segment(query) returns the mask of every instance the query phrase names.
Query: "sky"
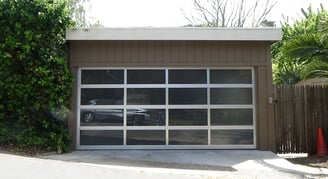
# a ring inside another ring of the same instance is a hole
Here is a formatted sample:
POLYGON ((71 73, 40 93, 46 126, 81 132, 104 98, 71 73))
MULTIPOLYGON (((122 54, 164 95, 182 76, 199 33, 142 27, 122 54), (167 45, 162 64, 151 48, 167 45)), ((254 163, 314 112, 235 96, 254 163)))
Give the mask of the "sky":
MULTIPOLYGON (((187 14, 191 14, 193 11, 193 0, 90 0, 90 7, 87 7, 87 16, 91 22, 96 19, 100 21, 100 23, 106 27, 177 27, 189 24, 183 15, 183 10, 187 14)), ((270 21, 276 21, 277 26, 279 26, 279 22, 283 20, 282 15, 295 19, 300 18, 301 8, 307 8, 311 3, 313 8, 318 8, 321 2, 328 10, 328 0, 275 0, 278 2, 266 19, 270 21)), ((248 1, 252 3, 252 0, 248 1)))

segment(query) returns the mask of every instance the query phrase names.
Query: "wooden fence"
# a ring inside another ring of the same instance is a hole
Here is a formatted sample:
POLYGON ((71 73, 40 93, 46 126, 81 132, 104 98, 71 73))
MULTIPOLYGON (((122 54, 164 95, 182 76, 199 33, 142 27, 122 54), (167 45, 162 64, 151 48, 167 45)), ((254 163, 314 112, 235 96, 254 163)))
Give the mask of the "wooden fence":
POLYGON ((328 135, 328 87, 316 86, 303 86, 283 85, 281 86, 275 86, 274 92, 275 106, 274 104, 275 110, 276 137, 277 151, 279 153, 305 153, 314 154, 316 153, 317 137, 317 128, 321 126, 327 143, 328 135))

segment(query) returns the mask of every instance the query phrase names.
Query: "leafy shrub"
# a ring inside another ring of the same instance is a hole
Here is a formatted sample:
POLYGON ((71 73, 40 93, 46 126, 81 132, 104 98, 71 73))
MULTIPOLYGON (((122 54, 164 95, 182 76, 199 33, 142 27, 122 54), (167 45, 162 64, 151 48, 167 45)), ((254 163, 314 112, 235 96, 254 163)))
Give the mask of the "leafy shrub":
POLYGON ((62 118, 56 118, 52 115, 52 111, 58 107, 68 109, 71 89, 72 79, 69 72, 67 57, 67 47, 64 39, 65 29, 72 24, 65 2, 58 0, 0 0, 0 79, 0 143, 3 144, 13 143, 22 147, 27 146, 35 146, 53 149, 67 150, 69 144, 70 134, 66 124, 66 120, 62 118))

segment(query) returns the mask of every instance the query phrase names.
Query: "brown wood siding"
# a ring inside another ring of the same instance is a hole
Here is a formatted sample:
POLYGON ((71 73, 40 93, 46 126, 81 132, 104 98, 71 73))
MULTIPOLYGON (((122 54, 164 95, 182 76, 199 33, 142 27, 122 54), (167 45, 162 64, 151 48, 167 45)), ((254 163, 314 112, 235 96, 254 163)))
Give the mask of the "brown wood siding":
POLYGON ((275 132, 274 111, 273 104, 271 104, 269 98, 273 98, 273 89, 271 69, 271 63, 270 66, 264 67, 266 66, 261 66, 257 68, 256 73, 255 72, 257 78, 256 83, 256 109, 257 113, 256 117, 257 145, 257 149, 262 150, 270 150, 276 153, 275 132))
POLYGON ((72 66, 86 67, 103 66, 113 67, 113 66, 136 67, 143 66, 165 67, 176 66, 210 66, 214 65, 219 66, 251 66, 266 65, 266 48, 269 44, 269 42, 227 42, 205 41, 73 41, 70 42, 71 54, 71 60, 70 62, 72 66))
POLYGON ((264 82, 264 84, 258 85, 256 85, 256 106, 257 106, 256 110, 257 114, 256 117, 257 121, 256 119, 257 144, 257 148, 261 150, 266 150, 268 147, 267 142, 268 144, 268 132, 263 132, 268 129, 268 123, 266 115, 267 111, 266 109, 267 103, 267 86, 265 85, 266 75, 266 67, 258 67, 256 70, 255 76, 257 77, 256 84, 261 84, 259 83, 264 82))
POLYGON ((75 148, 77 139, 77 134, 76 136, 77 130, 77 109, 77 88, 78 90, 77 82, 78 68, 76 67, 71 67, 70 69, 72 76, 74 80, 73 86, 72 87, 72 91, 70 107, 71 109, 70 117, 68 121, 68 125, 72 133, 72 137, 71 146, 73 148, 75 148))
POLYGON ((267 80, 266 78, 267 92, 267 113, 268 127, 267 131, 262 131, 264 132, 268 132, 268 149, 266 150, 270 150, 274 152, 277 152, 276 147, 276 129, 274 115, 274 106, 273 102, 274 98, 273 80, 272 73, 272 65, 271 58, 272 60, 271 51, 271 46, 266 46, 266 59, 268 59, 267 61, 266 74, 267 80), (273 101, 269 101, 269 98, 273 99, 271 100, 273 101))

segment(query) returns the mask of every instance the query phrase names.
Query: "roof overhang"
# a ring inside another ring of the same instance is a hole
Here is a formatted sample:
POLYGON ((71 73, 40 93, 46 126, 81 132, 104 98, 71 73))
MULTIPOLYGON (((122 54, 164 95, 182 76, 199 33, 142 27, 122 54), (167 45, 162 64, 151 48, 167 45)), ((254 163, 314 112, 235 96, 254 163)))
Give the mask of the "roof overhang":
POLYGON ((73 28, 67 29, 66 34, 66 40, 166 40, 209 41, 270 41, 272 42, 281 40, 282 36, 281 28, 190 28, 186 28, 183 27, 179 28, 73 28))

